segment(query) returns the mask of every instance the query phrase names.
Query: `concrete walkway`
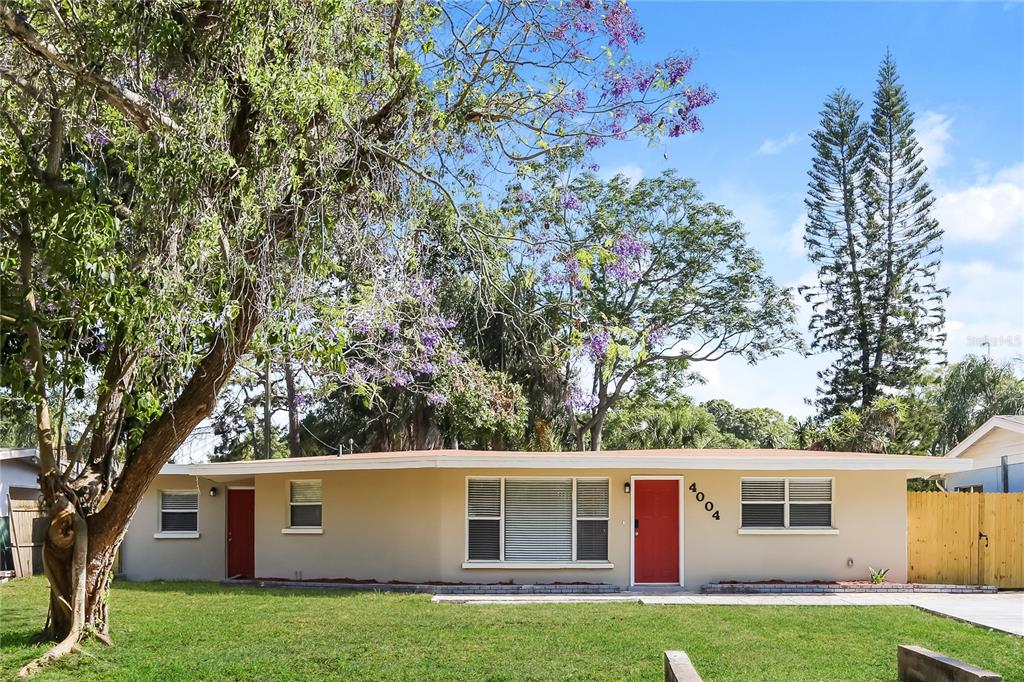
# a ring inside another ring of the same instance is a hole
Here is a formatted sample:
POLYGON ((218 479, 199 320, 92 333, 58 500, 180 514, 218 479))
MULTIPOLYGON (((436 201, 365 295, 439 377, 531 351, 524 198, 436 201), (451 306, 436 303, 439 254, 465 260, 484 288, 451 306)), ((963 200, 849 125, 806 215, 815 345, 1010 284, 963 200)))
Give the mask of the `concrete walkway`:
POLYGON ((746 595, 710 595, 682 592, 650 592, 645 591, 598 595, 435 595, 433 601, 441 603, 492 604, 633 602, 649 605, 779 605, 822 606, 912 606, 933 614, 949 617, 983 627, 1024 637, 1024 592, 1005 592, 994 594, 884 593, 746 595))

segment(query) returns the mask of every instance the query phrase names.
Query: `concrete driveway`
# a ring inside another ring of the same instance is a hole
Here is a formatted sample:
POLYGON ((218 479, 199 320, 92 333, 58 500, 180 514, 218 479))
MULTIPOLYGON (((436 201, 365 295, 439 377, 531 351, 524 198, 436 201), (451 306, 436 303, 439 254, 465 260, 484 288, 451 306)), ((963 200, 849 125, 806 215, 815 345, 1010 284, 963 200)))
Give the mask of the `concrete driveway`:
POLYGON ((983 627, 1024 637, 1024 592, 1017 591, 992 594, 888 593, 741 595, 709 595, 681 592, 626 592, 602 595, 436 595, 432 601, 443 603, 493 604, 617 602, 636 602, 652 605, 779 605, 824 606, 912 606, 933 614, 949 617, 983 627))

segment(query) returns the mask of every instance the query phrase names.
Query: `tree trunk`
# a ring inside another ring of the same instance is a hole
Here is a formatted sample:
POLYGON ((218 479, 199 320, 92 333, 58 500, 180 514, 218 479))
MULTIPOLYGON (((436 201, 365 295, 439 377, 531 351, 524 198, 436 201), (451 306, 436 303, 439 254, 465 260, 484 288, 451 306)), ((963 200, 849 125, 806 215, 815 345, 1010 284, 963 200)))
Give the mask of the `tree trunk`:
POLYGON ((301 428, 297 398, 294 368, 290 357, 286 357, 284 363, 284 375, 286 387, 286 393, 288 420, 288 442, 289 454, 292 458, 301 456, 301 428))

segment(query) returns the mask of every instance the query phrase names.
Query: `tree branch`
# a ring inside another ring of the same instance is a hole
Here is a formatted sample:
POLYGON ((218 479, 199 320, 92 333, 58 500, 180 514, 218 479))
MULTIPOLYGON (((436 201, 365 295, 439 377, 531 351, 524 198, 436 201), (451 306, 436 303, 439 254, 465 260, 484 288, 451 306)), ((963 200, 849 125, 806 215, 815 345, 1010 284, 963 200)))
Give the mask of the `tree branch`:
POLYGON ((10 6, 5 4, 0 10, 0 19, 17 42, 29 53, 55 66, 77 80, 94 88, 101 99, 120 112, 134 125, 142 131, 148 131, 154 127, 162 127, 179 134, 186 132, 173 119, 157 109, 144 97, 130 90, 119 87, 112 82, 84 67, 71 61, 54 45, 48 41, 31 26, 20 13, 15 12, 10 6))

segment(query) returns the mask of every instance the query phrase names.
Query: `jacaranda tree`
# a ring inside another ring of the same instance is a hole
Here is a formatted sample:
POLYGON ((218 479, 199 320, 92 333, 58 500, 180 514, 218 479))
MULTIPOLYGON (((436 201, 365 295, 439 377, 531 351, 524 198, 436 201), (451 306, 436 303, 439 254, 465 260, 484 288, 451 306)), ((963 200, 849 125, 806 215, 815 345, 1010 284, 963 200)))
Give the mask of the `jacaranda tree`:
POLYGON ((346 269, 375 256, 423 204, 447 206, 457 236, 472 245, 475 229, 461 222, 456 207, 489 169, 511 170, 544 156, 579 154, 586 146, 629 135, 675 135, 699 128, 695 111, 707 98, 684 82, 684 56, 642 65, 631 60, 628 49, 644 35, 627 4, 618 0, 431 2, 412 0, 258 0, 246 3, 199 0, 161 3, 0 1, 0 179, 0 255, 3 319, 3 387, 34 404, 43 495, 51 520, 43 552, 51 592, 46 634, 59 642, 22 674, 75 649, 86 632, 109 642, 108 589, 114 555, 141 497, 170 455, 213 408, 223 385, 254 339, 310 335, 326 352, 344 346, 347 332, 322 299, 325 281, 343 281, 346 269))
POLYGON ((655 178, 632 183, 621 175, 605 182, 590 173, 564 184, 550 174, 530 190, 514 189, 505 206, 509 216, 536 237, 530 251, 536 265, 536 278, 547 299, 565 311, 560 335, 565 351, 563 376, 570 429, 577 449, 601 450, 603 427, 610 411, 641 379, 666 384, 691 369, 733 354, 751 362, 800 346, 793 324, 795 308, 790 291, 778 286, 764 270, 760 255, 747 244, 743 225, 724 207, 704 200, 694 181, 666 172, 655 178), (589 385, 579 385, 589 368, 593 369, 589 385))

